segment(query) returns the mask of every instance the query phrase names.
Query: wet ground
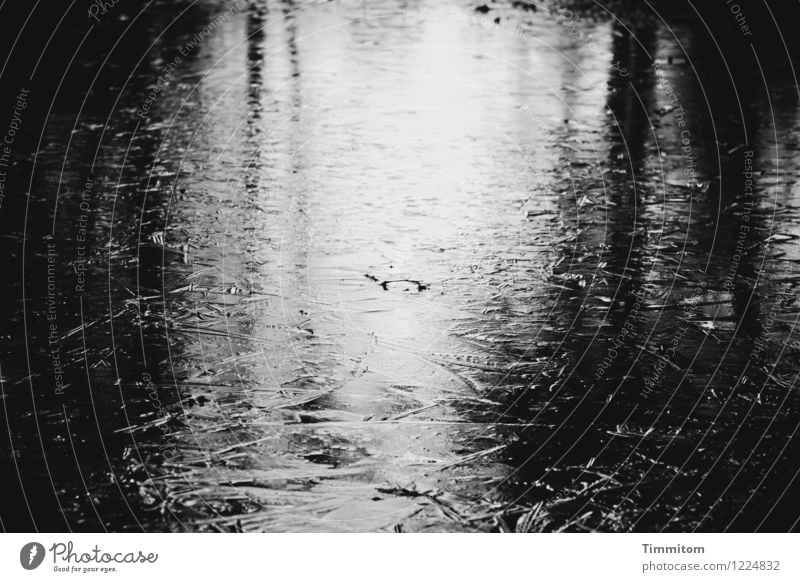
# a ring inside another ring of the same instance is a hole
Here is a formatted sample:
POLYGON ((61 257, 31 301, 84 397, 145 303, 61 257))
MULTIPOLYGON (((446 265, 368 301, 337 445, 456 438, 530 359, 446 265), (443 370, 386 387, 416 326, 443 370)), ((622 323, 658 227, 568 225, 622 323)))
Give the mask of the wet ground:
POLYGON ((725 13, 608 8, 537 2, 535 10, 503 2, 340 0, 330 2, 150 3, 142 11, 120 4, 94 20, 70 14, 43 52, 46 38, 31 41, 19 88, 29 88, 2 206, 4 287, 2 371, 2 527, 7 530, 292 531, 784 531, 798 528, 798 424, 796 294, 799 281, 798 93, 784 39, 768 13, 750 14, 757 31, 751 39, 725 13))

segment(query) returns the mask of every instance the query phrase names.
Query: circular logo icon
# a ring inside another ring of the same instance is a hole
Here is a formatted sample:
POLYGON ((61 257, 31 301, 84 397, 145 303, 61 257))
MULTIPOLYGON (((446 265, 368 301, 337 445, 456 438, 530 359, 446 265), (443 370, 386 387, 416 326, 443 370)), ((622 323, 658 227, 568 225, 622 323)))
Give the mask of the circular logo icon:
POLYGON ((35 542, 30 542, 23 546, 20 552, 20 562, 23 568, 27 570, 32 570, 41 565, 45 557, 45 549, 42 544, 35 542))

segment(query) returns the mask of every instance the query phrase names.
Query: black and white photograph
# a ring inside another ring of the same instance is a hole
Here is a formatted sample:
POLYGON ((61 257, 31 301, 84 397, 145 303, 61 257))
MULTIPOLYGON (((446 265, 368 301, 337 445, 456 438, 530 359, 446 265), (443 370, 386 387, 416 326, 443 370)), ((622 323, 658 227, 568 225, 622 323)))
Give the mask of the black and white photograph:
MULTIPOLYGON (((622 580, 669 574, 677 560, 751 580, 780 580, 795 567, 762 549, 767 536, 800 531, 800 83, 800 1, 760 0, 3 0, 0 4, 0 260, 0 525, 5 579, 61 572, 158 576, 151 541, 168 532, 171 545, 217 544, 230 558, 239 538, 230 534, 306 534, 575 534, 588 547, 603 543, 633 545, 622 580), (746 533, 753 556, 695 542, 746 533), (123 555, 102 548, 123 539, 123 555)), ((522 535, 522 548, 576 537, 522 535)), ((497 536, 456 536, 502 548, 497 536)), ((411 535, 424 547, 454 538, 411 535)), ((377 536, 390 549, 401 537, 377 536)), ((489 550, 476 563, 502 559, 489 550)))

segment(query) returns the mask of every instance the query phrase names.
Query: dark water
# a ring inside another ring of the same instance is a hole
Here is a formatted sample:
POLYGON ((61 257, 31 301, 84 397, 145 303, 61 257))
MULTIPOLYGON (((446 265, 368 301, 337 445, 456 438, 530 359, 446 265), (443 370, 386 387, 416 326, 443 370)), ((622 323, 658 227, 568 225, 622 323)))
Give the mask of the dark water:
POLYGON ((87 6, 36 7, 3 71, 9 124, 16 104, 22 129, 14 137, 0 215, 3 242, 2 381, 0 523, 5 530, 442 531, 782 531, 797 529, 800 513, 797 367, 798 191, 798 90, 791 62, 795 39, 777 24, 797 17, 790 8, 743 3, 753 35, 747 35, 725 7, 699 13, 682 3, 538 3, 535 11, 497 1, 486 14, 456 0, 261 2, 121 2, 94 21, 87 6))

